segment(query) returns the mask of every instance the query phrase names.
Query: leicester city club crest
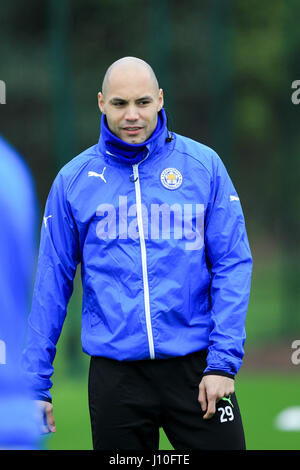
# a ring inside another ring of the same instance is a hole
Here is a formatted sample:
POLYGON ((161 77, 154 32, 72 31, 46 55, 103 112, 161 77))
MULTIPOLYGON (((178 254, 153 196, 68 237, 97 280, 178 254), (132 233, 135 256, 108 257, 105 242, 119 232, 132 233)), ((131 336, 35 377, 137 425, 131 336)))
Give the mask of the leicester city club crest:
POLYGON ((182 183, 182 176, 179 170, 178 170, 174 168, 167 168, 161 172, 161 181, 164 187, 168 188, 168 189, 172 190, 176 189, 180 187, 182 183))

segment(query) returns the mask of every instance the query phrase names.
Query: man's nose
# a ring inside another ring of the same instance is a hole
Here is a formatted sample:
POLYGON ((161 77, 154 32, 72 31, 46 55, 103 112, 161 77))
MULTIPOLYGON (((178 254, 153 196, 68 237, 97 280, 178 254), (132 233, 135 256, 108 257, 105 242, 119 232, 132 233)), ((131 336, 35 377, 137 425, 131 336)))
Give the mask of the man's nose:
POLYGON ((130 106, 126 109, 125 118, 126 120, 130 121, 134 121, 138 120, 139 116, 138 111, 135 106, 130 106))

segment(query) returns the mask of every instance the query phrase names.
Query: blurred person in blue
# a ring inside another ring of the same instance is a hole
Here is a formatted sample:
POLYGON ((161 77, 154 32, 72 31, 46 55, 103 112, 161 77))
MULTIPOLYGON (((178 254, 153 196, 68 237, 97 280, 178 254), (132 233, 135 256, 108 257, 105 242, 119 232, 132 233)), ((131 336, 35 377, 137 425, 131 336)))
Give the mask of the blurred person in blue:
POLYGON ((29 392, 23 379, 20 363, 24 342, 27 316, 28 316, 33 285, 33 281, 36 253, 36 241, 37 204, 34 186, 29 170, 16 150, 0 135, 0 210, 1 218, 0 241, 0 364, 0 449, 40 449, 40 430, 36 403, 30 399, 29 392))
POLYGON ((250 290, 252 261, 241 203, 234 186, 220 157, 210 148, 189 138, 169 131, 164 107, 164 96, 151 65, 134 57, 125 57, 113 63, 106 72, 97 103, 102 114, 100 141, 66 163, 53 182, 46 204, 41 232, 39 259, 31 312, 29 317, 27 347, 23 357, 26 373, 36 398, 43 404, 49 431, 56 431, 51 393, 53 362, 72 291, 76 268, 80 263, 83 292, 81 348, 91 357, 88 384, 89 406, 94 450, 115 449, 156 450, 159 445, 159 427, 163 428, 174 449, 245 449, 244 431, 234 386, 234 379, 242 364, 245 336, 245 320, 250 290))

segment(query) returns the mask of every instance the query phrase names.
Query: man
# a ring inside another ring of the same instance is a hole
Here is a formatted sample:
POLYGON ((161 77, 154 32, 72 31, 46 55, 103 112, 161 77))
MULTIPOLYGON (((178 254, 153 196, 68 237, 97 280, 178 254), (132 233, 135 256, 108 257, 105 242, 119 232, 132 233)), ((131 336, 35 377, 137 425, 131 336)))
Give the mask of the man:
POLYGON ((37 449, 41 445, 35 407, 30 398, 26 385, 21 379, 20 359, 24 341, 26 322, 32 285, 36 250, 36 234, 37 208, 35 190, 29 170, 16 150, 0 135, 0 207, 1 219, 0 242, 0 387, 0 449, 37 449))
POLYGON ((91 358, 89 377, 89 402, 94 449, 158 449, 159 427, 163 428, 175 449, 241 449, 245 447, 242 423, 234 391, 234 377, 242 363, 245 335, 244 326, 249 294, 252 263, 241 206, 237 194, 222 162, 213 150, 188 138, 169 132, 163 107, 163 92, 151 67, 141 59, 125 57, 112 64, 104 77, 102 91, 98 95, 99 108, 102 113, 100 141, 79 155, 62 168, 54 182, 47 201, 42 231, 38 269, 29 326, 28 346, 24 362, 37 398, 46 412, 49 431, 55 431, 50 389, 55 349, 65 317, 77 264, 81 263, 83 294, 82 319, 82 348, 91 358))

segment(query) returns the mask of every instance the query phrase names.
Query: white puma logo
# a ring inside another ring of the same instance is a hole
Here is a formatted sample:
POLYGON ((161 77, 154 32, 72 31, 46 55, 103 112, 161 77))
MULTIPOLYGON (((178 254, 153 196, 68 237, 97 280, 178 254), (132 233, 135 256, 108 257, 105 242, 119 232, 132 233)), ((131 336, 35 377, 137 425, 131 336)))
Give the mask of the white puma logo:
POLYGON ((106 181, 104 177, 104 172, 106 168, 107 167, 104 167, 102 173, 100 174, 93 171, 89 171, 88 173, 88 177, 95 176, 93 177, 97 177, 101 178, 106 184, 106 181))
POLYGON ((46 217, 44 216, 43 220, 44 222, 45 227, 47 227, 47 219, 52 217, 52 215, 50 215, 46 217))
POLYGON ((233 201, 239 201, 239 198, 237 196, 231 195, 230 194, 230 199, 231 203, 233 201))

